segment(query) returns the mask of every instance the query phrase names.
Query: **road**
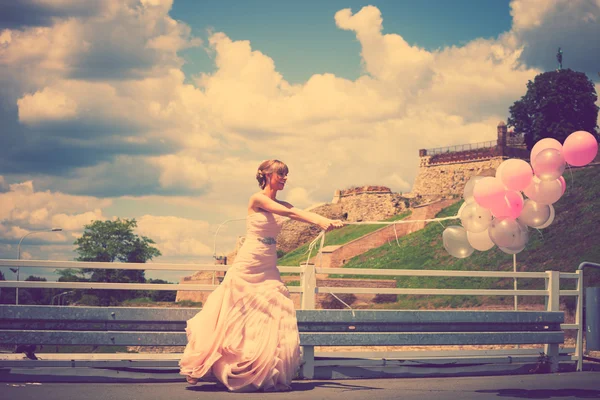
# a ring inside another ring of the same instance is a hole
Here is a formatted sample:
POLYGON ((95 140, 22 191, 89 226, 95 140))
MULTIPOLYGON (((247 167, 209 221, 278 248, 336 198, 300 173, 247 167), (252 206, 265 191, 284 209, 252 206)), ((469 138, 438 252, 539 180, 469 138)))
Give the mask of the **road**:
POLYGON ((201 383, 196 386, 191 386, 186 383, 60 383, 0 383, 1 399, 22 400, 36 399, 41 400, 111 400, 116 399, 141 400, 167 399, 172 400, 205 399, 215 400, 240 398, 249 400, 270 398, 275 399, 306 399, 317 400, 321 399, 352 400, 366 399, 371 400, 396 399, 411 400, 442 400, 451 399, 470 400, 493 399, 600 399, 600 372, 572 372, 538 375, 521 375, 445 378, 398 378, 359 380, 293 381, 293 392, 283 393, 230 393, 212 383, 201 383))

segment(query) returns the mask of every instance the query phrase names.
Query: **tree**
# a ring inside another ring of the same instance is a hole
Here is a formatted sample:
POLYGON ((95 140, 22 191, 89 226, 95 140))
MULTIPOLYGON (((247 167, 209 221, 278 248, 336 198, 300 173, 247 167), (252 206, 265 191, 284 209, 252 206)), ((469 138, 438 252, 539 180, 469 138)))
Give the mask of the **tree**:
POLYGON ((592 81, 583 73, 567 69, 556 70, 538 74, 533 81, 527 82, 527 93, 510 107, 510 115, 507 126, 513 127, 516 134, 523 134, 528 148, 531 149, 536 142, 543 138, 554 138, 562 143, 569 134, 578 130, 584 130, 596 135, 597 120, 599 107, 595 104, 597 100, 597 95, 592 81))
MULTIPOLYGON (((47 288, 22 288, 19 293, 19 304, 27 304, 48 305, 50 304, 52 296, 58 291, 47 288)), ((26 278, 25 281, 29 281, 46 282, 48 279, 31 275, 26 278)))
MULTIPOLYGON (((75 251, 79 253, 78 261, 112 262, 143 263, 161 255, 161 251, 150 245, 155 243, 153 240, 144 236, 140 237, 132 231, 138 225, 135 219, 118 219, 114 221, 95 221, 85 227, 84 234, 73 243, 78 246, 75 251)), ((82 273, 91 275, 90 282, 106 282, 145 283, 145 270, 123 270, 89 269, 82 268, 82 273)), ((135 291, 100 290, 95 293, 99 298, 101 304, 106 305, 117 304, 121 301, 135 296, 135 291)), ((74 275, 64 276, 68 279, 72 279, 74 275)))
MULTIPOLYGON (((175 291, 147 291, 144 296, 149 298, 156 302, 173 302, 176 300, 176 296, 177 292, 175 291)), ((170 282, 160 279, 149 279, 146 283, 161 284, 169 284, 170 282)))
MULTIPOLYGON (((12 288, 0 288, 0 304, 15 304, 16 296, 16 289, 12 288)), ((0 281, 4 281, 5 277, 2 271, 0 269, 0 281)))

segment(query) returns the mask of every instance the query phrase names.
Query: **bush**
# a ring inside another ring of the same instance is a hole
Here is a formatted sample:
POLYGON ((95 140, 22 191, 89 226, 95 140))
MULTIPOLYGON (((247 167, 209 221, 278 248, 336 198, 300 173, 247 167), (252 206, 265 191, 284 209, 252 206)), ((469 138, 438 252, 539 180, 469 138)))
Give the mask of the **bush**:
POLYGON ((82 305, 95 306, 99 306, 100 304, 100 299, 95 295, 87 294, 85 294, 79 299, 78 304, 82 305))

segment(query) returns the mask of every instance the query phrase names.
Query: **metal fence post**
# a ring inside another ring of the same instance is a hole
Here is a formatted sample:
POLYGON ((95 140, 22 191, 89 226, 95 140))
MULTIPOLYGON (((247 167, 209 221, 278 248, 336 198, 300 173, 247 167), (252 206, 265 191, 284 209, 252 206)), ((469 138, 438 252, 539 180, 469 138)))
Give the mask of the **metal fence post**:
POLYGON ((314 264, 305 264, 301 266, 302 270, 301 281, 302 298, 301 305, 301 309, 306 310, 315 309, 316 283, 316 273, 314 264))
POLYGON ((576 371, 582 371, 583 367, 583 299, 583 270, 577 270, 576 272, 578 276, 577 283, 577 293, 578 291, 576 310, 575 322, 578 326, 577 331, 576 352, 577 360, 577 366, 576 371))
MULTIPOLYGON (((517 274, 517 271, 516 254, 513 254, 513 272, 517 274)), ((517 276, 513 277, 513 286, 515 291, 519 290, 518 289, 517 276)), ((518 309, 518 297, 515 293, 514 300, 514 310, 517 311, 518 309)))
MULTIPOLYGON (((301 307, 302 310, 314 310, 316 304, 315 300, 316 294, 316 276, 315 265, 306 263, 301 266, 301 288, 302 292, 301 307)), ((314 379, 314 346, 302 346, 302 356, 303 360, 302 369, 302 377, 305 379, 314 379)))
MULTIPOLYGON (((547 307, 547 311, 559 311, 560 285, 560 271, 544 271, 548 276, 547 299, 548 297, 547 307)), ((544 352, 549 359, 551 372, 558 372, 558 366, 559 344, 544 344, 544 352)))

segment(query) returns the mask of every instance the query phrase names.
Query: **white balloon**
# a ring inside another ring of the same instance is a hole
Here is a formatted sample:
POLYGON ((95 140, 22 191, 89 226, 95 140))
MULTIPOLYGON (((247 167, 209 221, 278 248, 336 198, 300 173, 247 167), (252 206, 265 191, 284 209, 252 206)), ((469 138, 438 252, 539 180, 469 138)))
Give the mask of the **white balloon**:
POLYGON ((466 184, 463 191, 463 197, 465 201, 465 203, 469 201, 473 200, 473 192, 474 188, 478 181, 482 180, 485 177, 481 176, 472 176, 466 184))
POLYGON ((526 199, 522 211, 517 220, 531 227, 535 227, 539 226, 543 224, 547 221, 550 216, 550 209, 551 205, 547 205, 539 204, 531 199, 526 199))
POLYGON ((490 238, 488 230, 487 229, 481 232, 473 232, 467 231, 467 237, 469 242, 473 248, 479 251, 486 251, 492 248, 495 244, 490 238))
POLYGON ((521 252, 525 247, 526 246, 521 246, 523 247, 515 248, 499 247, 500 250, 508 254, 517 254, 521 252))
POLYGON ((539 183, 538 196, 537 202, 541 204, 553 204, 561 198, 563 193, 562 186, 561 182, 557 179, 549 181, 542 181, 539 183))
POLYGON ((481 206, 474 201, 467 203, 460 215, 461 222, 463 226, 467 231, 476 233, 481 232, 487 230, 492 220, 492 215, 491 211, 481 206))
POLYGON ((536 202, 540 204, 550 205, 559 200, 563 193, 563 189, 561 181, 558 179, 548 181, 544 181, 534 176, 531 183, 524 191, 525 195, 536 202))
POLYGON ((465 208, 467 204, 472 202, 475 200, 470 200, 472 201, 467 201, 463 202, 463 203, 459 209, 457 213, 457 215, 460 219, 462 213, 465 208))
POLYGON ((454 226, 448 226, 444 231, 442 235, 444 248, 447 250, 450 255, 459 258, 465 258, 469 256, 473 253, 474 249, 469 243, 467 237, 467 231, 461 226, 452 225, 454 226))
POLYGON ((566 163, 560 150, 554 149, 544 149, 537 154, 535 161, 535 166, 534 171, 536 176, 543 180, 554 180, 559 178, 564 172, 566 163))
POLYGON ((489 232, 490 239, 499 247, 513 247, 517 246, 519 238, 521 234, 521 228, 518 222, 514 219, 506 218, 494 219, 490 225, 489 232))
POLYGON ((550 209, 550 215, 548 219, 543 225, 534 227, 537 229, 542 229, 546 228, 554 221, 555 217, 555 210, 553 206, 551 205, 549 205, 550 209))
POLYGON ((519 232, 515 240, 514 244, 510 246, 510 249, 520 248, 526 246, 529 240, 529 231, 527 225, 517 220, 517 222, 519 226, 519 232))

